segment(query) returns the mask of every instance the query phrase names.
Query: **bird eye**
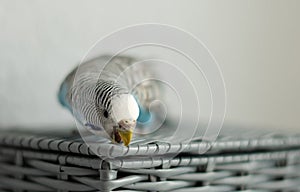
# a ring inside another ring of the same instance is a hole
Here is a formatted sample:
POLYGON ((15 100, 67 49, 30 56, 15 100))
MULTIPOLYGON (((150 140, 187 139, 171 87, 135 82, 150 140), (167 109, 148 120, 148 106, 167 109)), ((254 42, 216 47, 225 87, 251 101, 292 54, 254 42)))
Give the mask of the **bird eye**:
POLYGON ((105 118, 108 118, 109 115, 107 110, 105 110, 103 114, 105 118))

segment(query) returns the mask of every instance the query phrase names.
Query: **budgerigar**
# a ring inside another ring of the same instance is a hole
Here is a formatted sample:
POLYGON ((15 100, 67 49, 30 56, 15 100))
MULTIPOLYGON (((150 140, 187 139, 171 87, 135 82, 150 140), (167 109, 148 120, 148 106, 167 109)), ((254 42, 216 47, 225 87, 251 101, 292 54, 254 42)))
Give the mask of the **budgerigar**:
POLYGON ((108 56, 102 56, 87 62, 74 69, 65 79, 61 84, 58 96, 61 104, 70 110, 78 121, 85 127, 94 134, 107 138, 116 143, 123 143, 126 147, 130 144, 137 121, 148 121, 151 117, 149 110, 150 103, 158 98, 160 94, 159 87, 155 82, 148 80, 152 77, 153 71, 150 65, 144 65, 138 64, 134 58, 127 56, 120 56, 114 57, 108 56))

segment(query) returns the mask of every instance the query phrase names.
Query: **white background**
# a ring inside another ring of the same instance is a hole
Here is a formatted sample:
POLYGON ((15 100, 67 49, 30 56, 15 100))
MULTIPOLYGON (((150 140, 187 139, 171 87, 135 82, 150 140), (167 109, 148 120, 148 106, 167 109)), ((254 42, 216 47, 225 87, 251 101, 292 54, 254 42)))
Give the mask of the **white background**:
POLYGON ((190 32, 203 41, 217 59, 223 73, 227 90, 227 110, 225 122, 231 124, 240 124, 250 126, 296 129, 300 127, 300 75, 300 58, 299 54, 300 46, 300 1, 187 1, 143 1, 139 0, 129 1, 23 1, 0 0, 0 128, 27 127, 40 128, 50 126, 70 126, 74 124, 73 119, 68 112, 60 107, 56 98, 57 89, 63 78, 73 67, 77 65, 90 47, 100 38, 122 27, 133 24, 149 22, 162 23, 176 26, 190 32))

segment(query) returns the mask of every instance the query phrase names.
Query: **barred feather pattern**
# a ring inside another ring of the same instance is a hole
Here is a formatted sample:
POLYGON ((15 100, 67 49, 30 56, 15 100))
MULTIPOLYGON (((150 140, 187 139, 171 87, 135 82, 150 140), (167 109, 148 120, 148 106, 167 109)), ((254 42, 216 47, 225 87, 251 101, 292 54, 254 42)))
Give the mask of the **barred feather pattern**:
MULTIPOLYGON (((140 107, 147 110, 152 101, 159 98, 159 87, 157 83, 147 80, 153 78, 153 72, 150 65, 147 66, 138 64, 134 58, 126 56, 119 56, 115 57, 107 56, 102 56, 83 64, 78 68, 74 69, 66 78, 62 84, 59 96, 62 104, 71 110, 74 116, 84 125, 94 130, 99 130, 103 129, 103 124, 108 123, 112 124, 116 122, 107 122, 108 120, 103 115, 105 111, 111 112, 111 100, 114 95, 130 93, 135 96, 140 107), (67 84, 68 89, 66 95, 62 94, 62 88, 64 84, 67 84)), ((105 130, 109 136, 112 130, 105 130)))
POLYGON ((145 109, 148 109, 152 101, 160 99, 161 95, 160 96, 161 88, 159 85, 154 79, 157 79, 156 73, 154 72, 150 62, 143 64, 142 65, 135 59, 131 57, 119 56, 111 60, 109 65, 106 64, 105 71, 110 71, 114 73, 114 75, 122 78, 118 81, 128 88, 131 93, 135 96, 138 101, 139 105, 145 109))
MULTIPOLYGON (((71 98, 72 107, 73 111, 78 118, 84 125, 88 125, 92 128, 96 130, 102 128, 102 123, 108 120, 103 115, 105 111, 111 114, 111 100, 114 95, 121 94, 127 94, 128 92, 127 90, 119 85, 115 82, 101 79, 97 79, 95 76, 96 74, 92 75, 91 74, 87 75, 84 75, 78 78, 76 85, 71 88, 70 94, 69 98, 71 98)), ((113 123, 112 121, 107 123, 113 123)))

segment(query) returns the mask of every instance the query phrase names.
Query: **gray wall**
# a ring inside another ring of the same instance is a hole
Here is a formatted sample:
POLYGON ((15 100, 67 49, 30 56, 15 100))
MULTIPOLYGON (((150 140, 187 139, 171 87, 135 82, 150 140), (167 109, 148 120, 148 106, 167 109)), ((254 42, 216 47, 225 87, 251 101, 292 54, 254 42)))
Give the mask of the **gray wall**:
POLYGON ((122 27, 133 24, 148 22, 163 23, 177 26, 192 33, 204 42, 217 59, 223 73, 227 90, 227 110, 225 122, 230 123, 267 127, 295 129, 299 128, 300 122, 300 85, 300 59, 299 55, 300 45, 300 11, 300 1, 197 1, 176 1, 172 0, 162 1, 69 1, 22 1, 0 0, 0 127, 4 128, 13 126, 42 127, 46 125, 61 126, 66 126, 74 124, 73 120, 69 113, 60 107, 56 99, 56 92, 59 84, 63 78, 81 59, 89 48, 100 38, 122 27))

